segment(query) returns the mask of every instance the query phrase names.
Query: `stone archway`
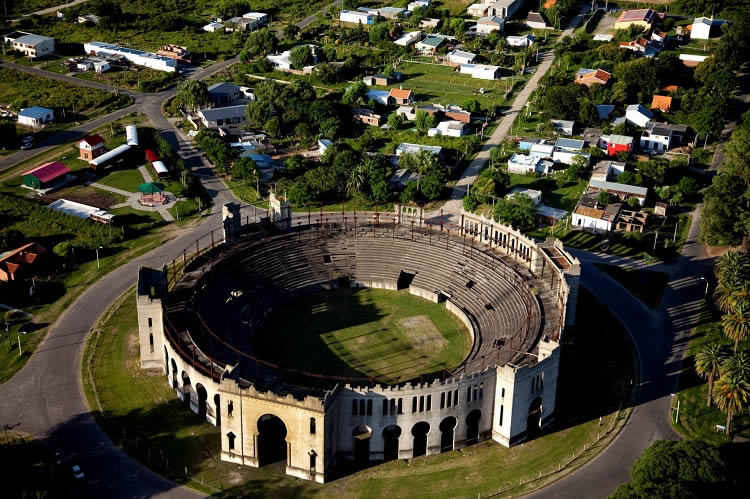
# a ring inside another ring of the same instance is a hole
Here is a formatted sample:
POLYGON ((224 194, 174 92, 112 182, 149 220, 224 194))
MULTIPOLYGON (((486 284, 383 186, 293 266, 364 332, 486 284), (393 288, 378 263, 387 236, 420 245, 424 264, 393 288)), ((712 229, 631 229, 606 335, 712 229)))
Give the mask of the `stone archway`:
POLYGON ((170 362, 171 363, 172 373, 172 385, 173 389, 177 389, 178 387, 178 370, 174 358, 172 358, 170 362))
POLYGON ((370 451, 370 445, 372 434, 372 429, 364 425, 359 425, 354 428, 352 432, 352 436, 354 439, 354 460, 359 465, 366 465, 369 463, 370 451))
POLYGON ((399 449, 399 438, 402 432, 401 428, 396 425, 389 425, 383 429, 382 435, 384 440, 384 460, 389 461, 398 459, 399 449))
POLYGON ((217 392, 214 397, 214 408, 216 423, 217 426, 220 426, 221 422, 221 411, 220 396, 217 392))
POLYGON ((467 446, 478 442, 479 432, 479 424, 481 417, 481 410, 475 409, 468 414, 466 418, 467 431, 466 442, 467 446))
POLYGON ((197 412, 200 417, 205 418, 207 410, 207 400, 208 396, 207 392, 205 388, 202 384, 198 383, 196 385, 196 392, 198 401, 198 412, 197 412))
POLYGON ((430 425, 426 422, 418 422, 412 427, 413 443, 413 457, 425 456, 427 452, 427 442, 428 438, 427 436, 430 430, 430 425))
POLYGON ((164 346, 164 359, 165 363, 164 366, 165 370, 165 374, 169 374, 169 357, 168 352, 166 346, 164 346))
POLYGON ((191 401, 191 382, 189 377, 185 371, 182 371, 182 376, 181 374, 182 382, 183 401, 189 408, 191 401))
POLYGON ((258 419, 257 426, 258 430, 257 443, 258 447, 257 452, 259 468, 260 467, 286 460, 287 456, 287 441, 286 443, 287 430, 286 426, 282 420, 273 414, 265 414, 258 419))
POLYGON ((454 446, 454 439, 455 429, 457 425, 457 419, 450 415, 442 420, 439 427, 441 432, 441 453, 453 450, 454 446))
POLYGON ((542 401, 540 397, 536 397, 532 402, 529 408, 527 419, 527 437, 530 438, 537 435, 539 432, 541 424, 542 410, 542 401))

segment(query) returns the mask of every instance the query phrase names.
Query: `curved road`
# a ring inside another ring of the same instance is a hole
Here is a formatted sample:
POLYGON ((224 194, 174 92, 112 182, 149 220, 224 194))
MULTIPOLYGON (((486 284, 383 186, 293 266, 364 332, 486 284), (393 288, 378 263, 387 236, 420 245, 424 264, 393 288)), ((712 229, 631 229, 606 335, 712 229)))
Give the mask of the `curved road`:
MULTIPOLYGON (((161 114, 160 105, 174 90, 150 96, 135 94, 136 102, 131 108, 146 113, 178 149, 193 170, 204 176, 203 182, 215 202, 214 211, 201 225, 190 230, 176 231, 174 239, 134 261, 129 262, 93 284, 57 320, 22 371, 0 387, 0 423, 43 437, 63 462, 80 464, 88 476, 72 494, 78 497, 194 497, 198 493, 175 484, 152 472, 116 448, 95 422, 86 403, 80 380, 80 368, 85 341, 94 322, 118 296, 133 284, 137 269, 140 265, 159 266, 179 255, 183 249, 221 226, 219 206, 235 199, 221 181, 215 178, 201 157, 182 138, 161 114)), ((632 334, 641 362, 641 382, 638 403, 628 424, 613 444, 582 469, 534 494, 540 497, 605 497, 619 483, 626 480, 632 463, 650 442, 659 438, 676 438, 668 422, 670 394, 675 385, 689 330, 696 320, 702 298, 703 286, 693 273, 710 275, 710 260, 703 260, 703 249, 696 239, 699 216, 695 216, 681 261, 672 270, 672 278, 661 307, 656 313, 648 310, 624 288, 590 264, 601 257, 582 252, 578 254, 585 267, 582 283, 608 304, 632 334)), ((231 60, 190 76, 200 78, 229 65, 231 60)), ((19 153, 12 156, 15 163, 23 158, 19 153)))

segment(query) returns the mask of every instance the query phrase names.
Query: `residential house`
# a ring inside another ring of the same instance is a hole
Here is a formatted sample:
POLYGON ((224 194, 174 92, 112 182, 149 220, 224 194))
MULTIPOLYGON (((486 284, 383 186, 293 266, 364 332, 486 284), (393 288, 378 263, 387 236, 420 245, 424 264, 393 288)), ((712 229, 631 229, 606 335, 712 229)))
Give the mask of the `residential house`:
POLYGON ((651 109, 657 109, 662 112, 667 113, 670 111, 672 102, 672 97, 670 96, 654 95, 652 101, 651 105, 651 109))
POLYGON ((557 134, 564 135, 569 135, 567 136, 573 135, 574 125, 574 121, 566 120, 550 120, 550 122, 555 128, 557 134))
POLYGON ((480 64, 462 64, 459 68, 459 73, 469 74, 476 79, 494 80, 500 78, 500 67, 496 66, 480 64))
POLYGON ((668 38, 668 34, 664 31, 658 30, 654 30, 651 35, 651 40, 658 43, 662 45, 666 43, 668 38))
POLYGON ((576 74, 575 83, 584 85, 588 87, 592 85, 599 84, 605 86, 609 84, 612 78, 612 75, 606 71, 599 69, 592 69, 580 68, 576 74))
POLYGON ((35 242, 31 242, 13 250, 0 253, 0 281, 7 282, 16 281, 22 279, 26 276, 33 276, 37 267, 44 264, 46 257, 46 250, 42 246, 35 242))
POLYGON ((557 138, 555 144, 556 150, 561 151, 578 152, 582 150, 585 146, 585 141, 579 139, 557 138))
MULTIPOLYGON (((272 55, 268 55, 267 58, 271 63, 275 69, 284 71, 288 71, 293 69, 290 57, 291 49, 285 51, 280 54, 272 55)), ((318 53, 317 55, 318 48, 314 45, 308 44, 311 50, 313 57, 313 65, 318 64, 318 53)))
POLYGON ((506 194, 505 198, 509 199, 517 194, 522 195, 529 197, 534 203, 536 205, 540 204, 542 200, 542 191, 531 189, 520 185, 514 187, 506 194))
POLYGON ((489 4, 489 8, 486 15, 502 17, 504 19, 510 19, 522 6, 525 0, 483 0, 484 3, 489 4))
POLYGON ((434 136, 439 135, 443 136, 458 137, 465 135, 466 131, 465 123, 454 120, 445 120, 438 123, 436 127, 428 129, 428 136, 434 136))
POLYGON ((471 122, 471 113, 463 109, 459 106, 453 105, 449 105, 444 108, 444 113, 445 117, 454 120, 467 124, 471 122))
POLYGON ((318 139, 318 151, 321 155, 325 153, 329 148, 333 146, 333 142, 331 140, 327 139, 318 139))
POLYGON ((104 145, 104 140, 97 134, 96 134, 83 138, 79 143, 79 153, 80 151, 79 159, 89 161, 100 156, 107 151, 104 145))
POLYGON ((385 19, 398 20, 400 15, 405 17, 411 15, 411 13, 409 10, 397 7, 381 7, 383 8, 371 9, 370 8, 369 13, 385 18, 385 19))
POLYGON ((550 28, 541 13, 537 12, 530 11, 527 16, 526 20, 526 24, 529 28, 536 29, 545 29, 550 28))
POLYGON ((619 42, 619 48, 629 50, 646 57, 651 58, 657 55, 661 52, 662 44, 659 42, 640 37, 633 41, 623 42, 619 42))
POLYGON ((538 156, 518 154, 514 153, 508 160, 508 172, 517 174, 536 173, 547 175, 550 171, 553 165, 552 162, 538 156))
POLYGON ((643 233, 648 224, 649 214, 641 211, 625 210, 621 210, 617 220, 615 229, 614 230, 626 232, 638 232, 643 233))
POLYGON ((41 190, 50 189, 61 182, 71 173, 71 170, 61 163, 56 161, 54 162, 49 162, 27 171, 22 174, 22 181, 24 186, 34 189, 41 190))
POLYGON ((535 41, 535 37, 530 34, 519 36, 510 36, 506 37, 507 42, 509 46, 518 47, 527 47, 532 45, 535 41))
POLYGON ((430 34, 422 40, 416 43, 415 47, 417 51, 421 54, 435 54, 438 48, 446 41, 446 37, 430 34))
POLYGON ((615 106, 613 105, 601 104, 599 105, 595 105, 598 115, 601 120, 607 120, 611 114, 614 110, 615 106))
POLYGON ((576 151, 561 149, 556 148, 553 153, 552 158, 553 162, 560 164, 571 165, 576 161, 576 157, 581 157, 585 160, 585 165, 588 166, 591 157, 590 153, 580 151, 576 151))
POLYGON ((642 134, 640 140, 640 146, 641 150, 663 152, 668 151, 672 146, 674 130, 669 124, 663 123, 649 122, 642 134))
POLYGON ((695 18, 695 19, 690 28, 690 35, 691 39, 699 39, 706 40, 710 39, 712 35, 716 35, 718 30, 714 28, 719 28, 723 25, 728 23, 728 21, 724 20, 702 17, 695 18))
POLYGON ((401 143, 396 150, 396 157, 400 156, 404 154, 414 154, 422 150, 429 152, 434 155, 442 158, 442 147, 438 146, 432 146, 419 144, 405 143, 401 143))
POLYGON ((198 110, 197 115, 205 128, 215 128, 228 125, 244 123, 246 119, 245 112, 246 104, 223 107, 198 110))
POLYGON ((437 29, 440 25, 442 21, 441 19, 430 18, 420 19, 418 27, 426 29, 437 29))
POLYGON ((407 5, 407 11, 408 9, 411 13, 412 12, 418 8, 424 8, 429 7, 430 3, 430 0, 416 0, 411 2, 407 5))
POLYGON ((601 143, 601 138, 603 134, 602 128, 590 127, 592 128, 585 128, 582 134, 583 140, 587 143, 588 147, 604 147, 601 143))
POLYGON ((368 101, 373 101, 381 105, 385 106, 389 105, 390 97, 390 91, 384 90, 369 90, 366 94, 368 101))
POLYGON ((34 34, 25 34, 17 38, 13 39, 12 44, 14 50, 19 52, 28 57, 33 58, 42 57, 51 54, 55 51, 55 40, 52 38, 34 34))
POLYGON ((128 61, 133 64, 167 72, 176 72, 178 64, 178 60, 171 57, 164 56, 153 53, 127 47, 122 47, 115 44, 94 41, 83 44, 85 54, 96 55, 103 57, 114 56, 128 61))
POLYGON ((225 26, 221 23, 215 21, 203 26, 203 28, 202 29, 207 32, 224 32, 224 30, 225 26))
POLYGON ((661 89, 664 91, 669 92, 671 93, 676 92, 679 90, 679 86, 677 85, 667 85, 661 89))
POLYGON ((487 15, 488 9, 491 7, 485 3, 476 3, 471 5, 467 9, 467 15, 473 17, 482 17, 487 15))
POLYGON ((548 144, 543 142, 541 143, 533 144, 529 149, 529 155, 544 159, 548 158, 551 159, 555 151, 555 146, 552 144, 548 144))
POLYGON ((376 75, 370 75, 363 78, 364 83, 369 86, 377 85, 380 86, 386 86, 391 82, 387 76, 380 74, 376 75))
POLYGON ((521 137, 518 141, 518 147, 522 150, 530 150, 531 147, 536 144, 543 144, 545 143, 544 139, 538 138, 531 138, 521 137))
POLYGON ((599 233, 611 232, 621 208, 621 203, 614 203, 610 204, 605 207, 600 207, 597 202, 598 192, 592 191, 583 194, 572 214, 571 223, 574 227, 578 227, 582 229, 599 233))
POLYGON ((382 121, 382 116, 368 109, 358 108, 351 111, 354 119, 368 125, 375 126, 379 126, 382 121))
POLYGON ((256 22, 254 20, 242 17, 233 17, 225 21, 225 31, 230 32, 238 31, 239 32, 245 32, 250 30, 250 26, 256 25, 256 22))
POLYGON ((603 33, 601 34, 595 34, 593 38, 593 41, 604 42, 611 42, 614 38, 613 34, 607 33, 603 33))
POLYGON ((477 56, 476 54, 459 50, 455 50, 447 54, 447 59, 450 63, 457 64, 471 64, 476 60, 477 56))
POLYGON ((413 121, 416 119, 416 115, 417 109, 411 106, 401 106, 397 109, 396 113, 406 120, 409 121, 413 121))
POLYGON ((413 171, 401 168, 396 170, 394 174, 389 178, 389 184, 395 188, 398 189, 405 187, 408 182, 416 182, 422 177, 418 173, 413 171))
POLYGON ((389 100, 393 102, 398 105, 405 105, 412 104, 415 100, 415 96, 413 91, 406 89, 401 88, 397 89, 392 87, 389 94, 389 100))
POLYGON ((655 22, 659 21, 662 16, 651 9, 637 9, 633 10, 624 10, 620 15, 615 23, 615 29, 627 29, 631 26, 636 25, 642 27, 644 31, 649 29, 653 26, 655 22))
POLYGON ((211 107, 215 108, 228 106, 243 97, 243 93, 241 92, 240 87, 228 82, 219 82, 208 87, 208 93, 211 103, 211 107))
POLYGON ((479 19, 476 24, 476 30, 477 34, 488 34, 495 31, 502 31, 504 27, 505 19, 495 16, 484 16, 479 19))
POLYGON ((250 30, 260 26, 268 24, 270 21, 270 17, 268 14, 260 12, 250 12, 243 14, 243 18, 252 20, 256 23, 250 26, 250 30))
POLYGON ((618 162, 610 160, 599 160, 594 167, 591 176, 591 180, 608 181, 611 179, 616 178, 625 171, 625 162, 618 162))
POLYGON ((633 137, 628 136, 613 134, 602 135, 601 140, 607 151, 607 156, 614 156, 619 153, 623 152, 628 153, 632 152, 633 137))
POLYGON ((603 191, 618 197, 621 201, 626 201, 632 198, 637 199, 642 206, 644 204, 648 191, 648 189, 644 187, 634 186, 627 184, 597 180, 589 180, 588 189, 597 192, 603 191))
POLYGON ((653 113, 641 105, 639 104, 633 104, 628 106, 627 105, 625 118, 627 122, 639 127, 645 127, 648 122, 653 119, 653 113))
POLYGON ((393 42, 395 44, 401 46, 407 47, 417 42, 422 35, 422 31, 413 31, 411 32, 407 32, 393 42))
POLYGON ((686 67, 694 68, 696 67, 710 57, 710 55, 699 55, 683 53, 679 54, 679 58, 686 67))
POLYGON ((54 121, 54 110, 49 109, 38 106, 34 106, 21 109, 18 114, 18 124, 25 125, 34 128, 38 128, 49 122, 54 121))

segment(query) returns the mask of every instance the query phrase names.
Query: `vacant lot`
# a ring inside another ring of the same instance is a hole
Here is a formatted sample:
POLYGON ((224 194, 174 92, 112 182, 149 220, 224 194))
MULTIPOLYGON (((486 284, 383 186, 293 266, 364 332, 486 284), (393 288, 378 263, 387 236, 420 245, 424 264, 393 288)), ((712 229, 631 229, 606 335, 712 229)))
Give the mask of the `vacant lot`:
POLYGON ((279 308, 272 313, 257 338, 260 357, 283 366, 327 375, 373 377, 383 383, 389 384, 414 378, 419 375, 456 367, 464 358, 470 347, 470 338, 464 325, 442 306, 404 292, 372 289, 341 289, 302 298, 279 308), (300 330, 300 324, 305 324, 304 330, 300 330))

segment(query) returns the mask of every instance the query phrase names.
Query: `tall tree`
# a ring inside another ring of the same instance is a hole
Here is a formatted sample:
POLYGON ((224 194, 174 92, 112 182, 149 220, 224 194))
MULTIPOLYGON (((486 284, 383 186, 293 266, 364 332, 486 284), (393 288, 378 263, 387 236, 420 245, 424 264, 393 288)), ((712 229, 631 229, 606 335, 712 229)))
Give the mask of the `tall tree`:
POLYGON ((707 378, 708 382, 708 389, 707 404, 710 408, 712 398, 714 381, 721 373, 723 363, 726 359, 726 351, 723 345, 715 343, 706 344, 696 355, 695 360, 695 369, 697 374, 703 378, 707 378))
POLYGON ((505 224, 510 225, 517 230, 523 230, 531 228, 536 225, 536 206, 533 200, 527 195, 521 193, 517 193, 508 199, 499 199, 494 210, 494 215, 495 219, 505 224))
POLYGON ((742 411, 748 402, 750 395, 750 383, 737 374, 727 374, 719 378, 716 382, 713 397, 714 401, 719 409, 727 415, 726 428, 727 435, 731 434, 731 423, 734 415, 742 411))
POLYGON ((734 375, 738 375, 746 381, 750 382, 750 357, 744 350, 739 352, 736 352, 726 358, 722 365, 722 370, 725 374, 734 375))
POLYGON ((750 303, 746 300, 737 302, 722 318, 722 325, 724 333, 727 337, 735 341, 734 350, 736 352, 740 341, 747 339, 750 333, 750 303))
POLYGON ((207 104, 210 98, 205 81, 195 80, 185 80, 179 84, 175 96, 177 102, 192 111, 196 111, 203 105, 207 104))
POLYGON ((300 45, 292 48, 289 55, 292 68, 299 70, 305 67, 313 64, 314 60, 311 47, 305 44, 306 45, 300 45))

